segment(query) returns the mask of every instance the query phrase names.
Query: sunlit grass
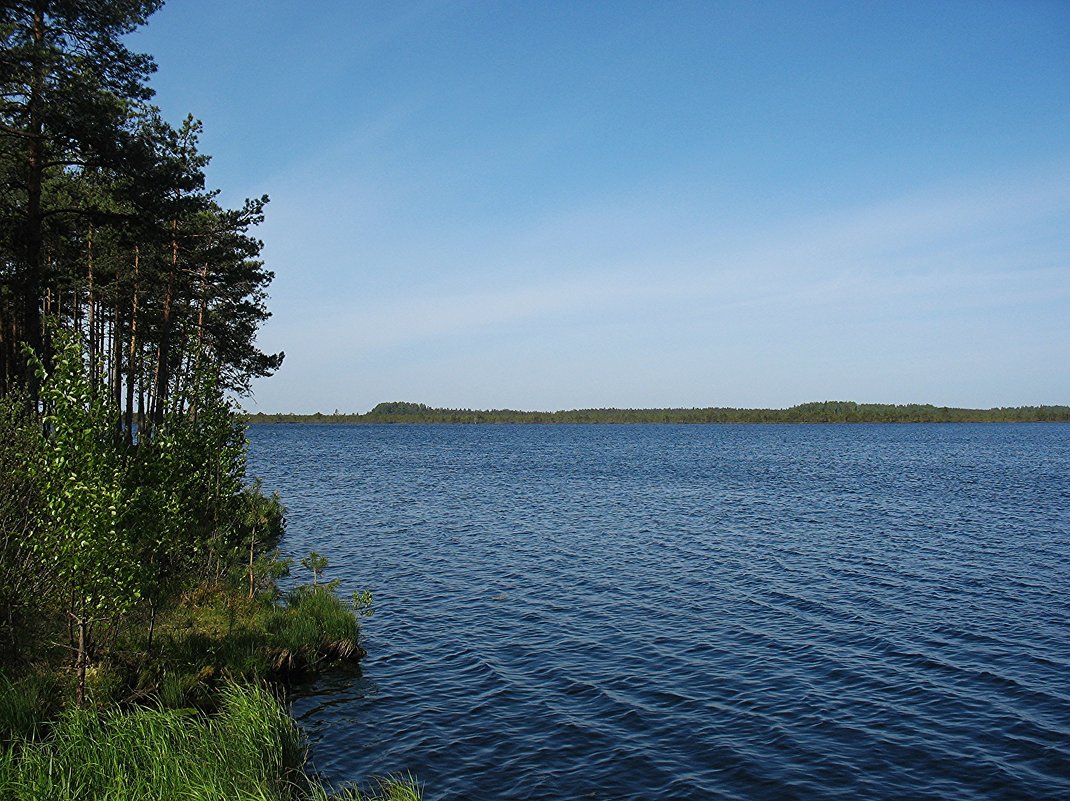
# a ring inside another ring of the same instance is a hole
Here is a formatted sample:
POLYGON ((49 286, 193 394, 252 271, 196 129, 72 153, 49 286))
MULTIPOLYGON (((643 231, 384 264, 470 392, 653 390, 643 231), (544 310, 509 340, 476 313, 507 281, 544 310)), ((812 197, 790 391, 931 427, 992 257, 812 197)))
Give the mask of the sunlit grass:
POLYGON ((365 791, 355 787, 347 787, 340 790, 329 791, 322 787, 315 787, 310 795, 310 801, 420 801, 422 797, 422 791, 417 781, 411 775, 405 775, 377 779, 373 790, 365 791))
POLYGON ((69 709, 61 714, 47 737, 41 741, 15 740, 0 748, 0 798, 12 801, 74 801, 78 800, 129 801, 148 799, 255 801, 326 801, 331 798, 340 801, 419 801, 421 794, 415 781, 407 777, 382 779, 371 794, 348 788, 334 794, 309 777, 305 769, 306 752, 296 725, 283 707, 264 687, 229 685, 220 691, 220 710, 211 716, 189 710, 137 708, 131 711, 82 709, 69 709))
POLYGON ((0 796, 17 801, 96 799, 144 799, 165 797, 177 799, 243 799, 272 801, 295 798, 302 786, 304 754, 295 722, 265 688, 230 686, 221 691, 220 712, 210 717, 195 712, 145 708, 124 712, 118 710, 70 709, 63 712, 44 741, 13 743, 0 761, 0 796))
POLYGON ((324 659, 346 659, 355 654, 358 648, 359 626, 353 609, 342 602, 329 586, 298 587, 288 595, 285 607, 276 607, 266 621, 266 627, 273 637, 277 653, 297 658, 302 666, 314 665, 324 659))
POLYGON ((294 720, 268 690, 265 682, 315 670, 337 660, 359 656, 359 623, 354 608, 337 597, 332 584, 298 587, 280 599, 266 594, 251 599, 226 587, 205 591, 169 610, 160 621, 151 655, 145 651, 138 623, 132 620, 119 639, 114 658, 94 664, 88 675, 87 709, 62 708, 61 701, 71 697, 69 671, 43 668, 12 680, 0 674, 0 799, 7 801, 96 799, 119 801, 147 799, 263 801, 418 801, 423 795, 412 777, 374 779, 369 789, 347 786, 332 790, 310 777, 305 768, 306 752, 294 720))

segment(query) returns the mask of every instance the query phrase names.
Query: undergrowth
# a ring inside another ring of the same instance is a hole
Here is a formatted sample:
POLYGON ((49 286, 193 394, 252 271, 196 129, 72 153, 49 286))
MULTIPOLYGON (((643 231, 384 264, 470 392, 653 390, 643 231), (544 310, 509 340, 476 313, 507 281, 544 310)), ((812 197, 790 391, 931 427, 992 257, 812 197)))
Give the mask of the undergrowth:
POLYGON ((86 709, 62 704, 71 697, 73 676, 67 668, 41 664, 13 679, 0 673, 0 800, 42 801, 174 799, 180 801, 417 801, 423 796, 412 777, 377 778, 371 791, 355 787, 329 788, 306 770, 306 750, 296 724, 269 689, 339 661, 360 658, 358 615, 368 613, 366 596, 349 605, 336 596, 336 583, 301 586, 279 597, 270 590, 251 597, 232 588, 198 588, 160 617, 151 649, 147 648, 143 627, 135 620, 115 628, 114 647, 87 672, 86 709))
POLYGON ((339 599, 330 585, 300 586, 284 596, 281 603, 263 595, 252 599, 228 594, 191 597, 161 621, 156 653, 140 661, 140 675, 128 677, 130 693, 156 685, 158 698, 165 706, 209 705, 212 688, 220 679, 289 680, 317 670, 334 662, 358 659, 365 653, 359 646, 359 623, 353 608, 339 599))

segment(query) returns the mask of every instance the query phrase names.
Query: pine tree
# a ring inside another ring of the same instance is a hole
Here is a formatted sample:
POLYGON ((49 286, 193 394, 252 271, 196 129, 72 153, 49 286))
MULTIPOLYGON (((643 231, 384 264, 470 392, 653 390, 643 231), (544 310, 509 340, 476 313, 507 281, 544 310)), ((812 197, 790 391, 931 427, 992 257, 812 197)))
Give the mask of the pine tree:
POLYGON ((84 214, 85 208, 63 206, 52 184, 86 170, 121 167, 132 137, 131 122, 137 109, 152 97, 146 79, 156 68, 150 56, 130 52, 121 39, 139 26, 161 5, 161 0, 3 0, 0 4, 0 130, 5 224, 10 236, 4 259, 0 354, 4 364, 0 376, 7 386, 14 377, 29 378, 16 350, 21 339, 38 355, 43 357, 42 321, 51 270, 45 240, 50 218, 84 214))

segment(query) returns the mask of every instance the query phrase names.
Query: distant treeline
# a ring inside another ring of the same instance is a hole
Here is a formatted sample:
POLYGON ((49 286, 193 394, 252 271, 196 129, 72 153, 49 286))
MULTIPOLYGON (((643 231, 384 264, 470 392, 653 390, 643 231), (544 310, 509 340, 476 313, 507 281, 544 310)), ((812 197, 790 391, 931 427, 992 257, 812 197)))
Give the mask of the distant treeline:
POLYGON ((862 404, 846 401, 827 401, 801 404, 787 409, 702 408, 678 409, 584 409, 552 412, 520 411, 507 409, 483 410, 433 408, 423 404, 404 402, 381 403, 365 414, 352 413, 274 414, 257 413, 245 416, 248 423, 314 423, 339 424, 427 423, 494 424, 603 424, 674 423, 681 424, 726 423, 944 423, 967 422, 1070 422, 1070 407, 1062 405, 970 409, 934 406, 929 404, 862 404))

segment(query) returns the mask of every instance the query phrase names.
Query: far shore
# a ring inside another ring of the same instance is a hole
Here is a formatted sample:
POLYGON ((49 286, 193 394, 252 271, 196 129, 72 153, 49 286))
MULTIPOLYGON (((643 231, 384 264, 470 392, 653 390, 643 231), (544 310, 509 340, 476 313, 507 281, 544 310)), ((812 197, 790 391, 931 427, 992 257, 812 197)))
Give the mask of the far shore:
POLYGON ((503 409, 483 410, 436 408, 409 402, 380 403, 367 413, 246 413, 243 418, 249 424, 290 423, 319 424, 647 424, 876 423, 999 423, 1070 422, 1070 405, 1003 407, 974 409, 918 404, 862 404, 846 401, 827 401, 802 404, 784 409, 752 409, 719 407, 660 409, 584 409, 548 412, 503 409))

